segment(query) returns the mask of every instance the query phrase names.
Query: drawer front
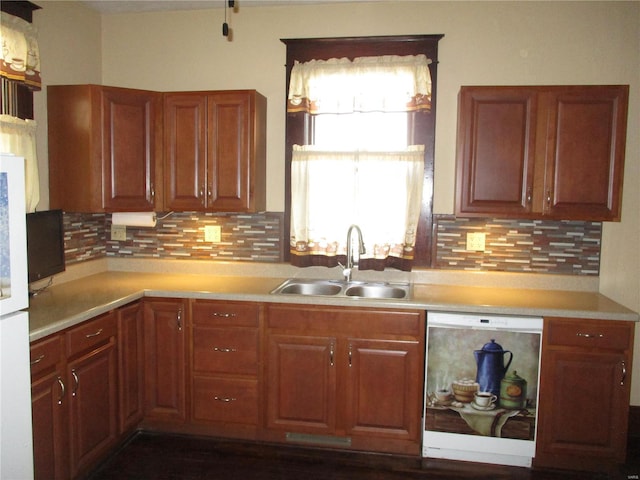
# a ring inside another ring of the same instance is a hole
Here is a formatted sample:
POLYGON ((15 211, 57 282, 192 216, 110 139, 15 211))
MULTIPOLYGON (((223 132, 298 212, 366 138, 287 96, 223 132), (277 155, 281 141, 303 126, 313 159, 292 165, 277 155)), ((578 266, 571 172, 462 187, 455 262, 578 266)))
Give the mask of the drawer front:
POLYGON ((116 312, 110 312, 95 319, 82 324, 68 331, 66 335, 67 347, 67 356, 70 357, 79 353, 89 350, 107 342, 111 337, 115 337, 117 333, 116 312))
POLYGON ((415 338, 422 338, 424 334, 425 319, 422 311, 331 307, 279 305, 267 305, 267 315, 266 319, 268 328, 293 331, 318 332, 334 334, 338 332, 356 335, 396 335, 415 338))
POLYGON ((195 376, 194 380, 193 397, 193 421, 206 421, 232 423, 238 423, 250 425, 256 425, 258 420, 257 380, 241 379, 207 378, 195 376))
POLYGON ((250 328, 193 328, 193 369, 198 372, 242 374, 256 375, 258 359, 258 330, 250 328))
POLYGON ((585 347, 592 347, 621 350, 629 349, 632 340, 633 326, 632 322, 583 320, 575 319, 549 319, 544 328, 548 345, 585 347))
POLYGON ((62 360, 63 356, 62 335, 53 335, 55 336, 33 343, 30 348, 30 357, 31 375, 36 376, 40 373, 54 368, 62 360))
POLYGON ((259 316, 259 306, 255 304, 240 302, 236 303, 232 302, 201 301, 195 300, 192 307, 193 324, 197 326, 238 326, 257 327, 259 316))

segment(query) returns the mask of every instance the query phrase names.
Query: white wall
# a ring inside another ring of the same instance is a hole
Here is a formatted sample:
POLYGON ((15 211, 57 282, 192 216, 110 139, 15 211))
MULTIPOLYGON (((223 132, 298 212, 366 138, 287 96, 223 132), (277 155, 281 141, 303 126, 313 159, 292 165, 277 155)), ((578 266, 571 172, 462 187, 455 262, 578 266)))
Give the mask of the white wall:
MULTIPOLYGON (((622 222, 604 225, 600 283, 601 292, 635 310, 640 310, 640 198, 640 28, 640 2, 583 1, 557 2, 474 1, 345 3, 325 5, 244 7, 228 16, 235 38, 230 43, 220 34, 224 15, 222 7, 208 10, 111 15, 100 17, 76 3, 40 1, 43 10, 36 13, 36 23, 40 29, 43 78, 47 83, 88 82, 164 91, 175 90, 255 88, 268 98, 267 156, 268 210, 281 212, 284 207, 285 47, 279 39, 283 38, 444 33, 439 49, 434 208, 436 213, 453 213, 457 92, 462 84, 627 84, 631 86, 622 222), (68 69, 48 69, 47 64, 61 56, 68 69), (82 22, 79 31, 73 30, 76 20, 82 22), (101 25, 101 38, 96 38, 101 25)), ((636 375, 632 390, 632 404, 640 406, 640 375, 636 375)), ((43 105, 37 105, 37 119, 42 123, 43 105)), ((40 145, 46 145, 46 132, 40 131, 40 145)), ((640 365, 640 346, 635 352, 636 365, 640 365)), ((47 151, 40 148, 41 163, 47 151)), ((48 198, 48 190, 43 186, 43 198, 48 198)), ((640 334, 636 334, 636 345, 640 345, 640 334)))

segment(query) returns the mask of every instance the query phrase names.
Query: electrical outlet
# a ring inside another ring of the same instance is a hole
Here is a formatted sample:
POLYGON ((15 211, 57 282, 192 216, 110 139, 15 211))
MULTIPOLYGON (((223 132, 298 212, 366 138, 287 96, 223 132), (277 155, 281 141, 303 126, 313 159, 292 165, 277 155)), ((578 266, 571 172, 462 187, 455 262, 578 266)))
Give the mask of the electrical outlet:
POLYGON ((124 225, 113 225, 112 223, 111 228, 111 240, 120 241, 125 241, 126 239, 126 226, 124 225))
POLYGON ((206 242, 219 243, 221 240, 221 227, 217 225, 209 225, 204 227, 204 237, 206 242))
POLYGON ((478 251, 483 252, 485 251, 485 247, 486 233, 480 232, 471 232, 467 233, 466 246, 466 250, 471 251, 478 251))

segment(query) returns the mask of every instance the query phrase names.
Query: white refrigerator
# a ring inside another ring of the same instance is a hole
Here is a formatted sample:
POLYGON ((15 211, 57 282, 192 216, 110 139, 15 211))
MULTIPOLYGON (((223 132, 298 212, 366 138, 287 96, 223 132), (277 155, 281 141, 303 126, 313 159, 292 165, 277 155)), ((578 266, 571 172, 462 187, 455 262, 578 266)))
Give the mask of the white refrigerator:
POLYGON ((28 314, 24 309, 28 308, 28 300, 24 163, 22 158, 10 155, 0 154, 0 479, 34 479, 31 404, 29 343, 29 329, 28 314))

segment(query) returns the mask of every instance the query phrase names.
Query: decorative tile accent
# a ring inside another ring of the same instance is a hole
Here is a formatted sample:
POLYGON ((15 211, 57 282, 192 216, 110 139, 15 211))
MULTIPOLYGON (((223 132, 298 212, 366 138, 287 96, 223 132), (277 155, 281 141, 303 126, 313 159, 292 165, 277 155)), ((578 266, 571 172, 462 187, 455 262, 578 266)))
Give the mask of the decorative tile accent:
POLYGON ((435 216, 435 267, 439 269, 452 269, 560 274, 579 275, 598 275, 599 271, 602 225, 598 222, 457 218, 450 216, 435 216), (484 232, 486 236, 484 252, 466 251, 466 234, 470 232, 484 232))
MULTIPOLYGON (((155 228, 127 227, 126 241, 113 241, 107 233, 105 240, 105 251, 107 256, 169 259, 170 258, 182 258, 216 260, 236 260, 262 262, 282 262, 281 248, 282 226, 282 213, 236 214, 215 214, 195 212, 180 212, 169 214, 158 213, 159 219, 155 228), (221 229, 221 243, 204 242, 204 228, 208 225, 219 225, 221 229)), ((108 233, 111 227, 111 215, 107 213, 105 221, 105 229, 108 233)))
POLYGON ((65 212, 63 216, 65 255, 65 261, 67 265, 100 258, 105 256, 106 245, 105 228, 105 214, 95 214, 69 213, 65 212))
MULTIPOLYGON (((214 214, 194 212, 171 213, 166 219, 160 214, 157 226, 153 228, 127 227, 127 240, 119 242, 110 240, 111 214, 90 214, 64 213, 66 262, 72 264, 107 256, 164 259, 179 258, 265 262, 281 262, 283 243, 283 213, 271 212, 256 214, 214 214), (205 225, 219 225, 221 229, 221 242, 216 244, 204 242, 204 229, 205 225)), ((434 220, 434 269, 445 269, 518 272, 598 276, 599 271, 602 225, 596 222, 456 218, 448 215, 435 215, 434 220), (466 251, 466 236, 467 232, 486 232, 486 252, 466 251)))

